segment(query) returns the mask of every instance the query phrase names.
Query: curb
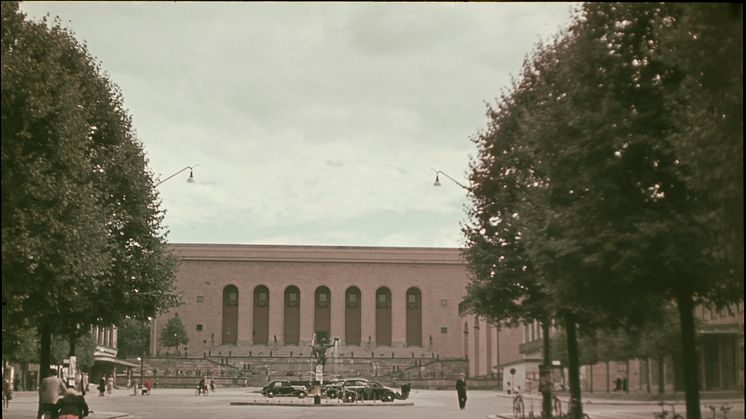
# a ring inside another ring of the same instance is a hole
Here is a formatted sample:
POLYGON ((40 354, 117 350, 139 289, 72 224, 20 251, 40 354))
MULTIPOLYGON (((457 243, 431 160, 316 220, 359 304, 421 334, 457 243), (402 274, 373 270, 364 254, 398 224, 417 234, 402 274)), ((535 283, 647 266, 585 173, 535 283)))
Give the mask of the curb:
POLYGON ((414 402, 392 403, 365 404, 359 403, 323 403, 319 404, 307 403, 292 403, 282 402, 278 403, 258 402, 231 402, 230 405, 235 406, 275 406, 298 407, 312 407, 317 408, 330 407, 328 408, 337 407, 386 407, 409 406, 414 406, 414 402))

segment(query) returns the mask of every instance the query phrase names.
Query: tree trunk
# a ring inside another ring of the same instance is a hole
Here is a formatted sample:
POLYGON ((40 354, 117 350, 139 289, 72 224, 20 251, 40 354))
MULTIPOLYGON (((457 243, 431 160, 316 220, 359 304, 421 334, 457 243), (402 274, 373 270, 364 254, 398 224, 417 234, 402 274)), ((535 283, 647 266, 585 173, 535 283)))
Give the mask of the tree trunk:
POLYGON ((665 394, 665 356, 661 355, 658 360, 658 377, 659 391, 657 391, 661 394, 665 394))
POLYGON ((610 365, 608 359, 606 362, 605 360, 606 372, 606 392, 608 393, 612 392, 610 390, 610 365))
POLYGON ((579 353, 576 332, 576 323, 572 314, 566 314, 566 325, 568 356, 568 368, 570 392, 570 410, 572 413, 572 419, 582 419, 582 410, 581 393, 579 371, 579 353))
POLYGON ((47 326, 42 326, 39 332, 40 334, 40 350, 39 354, 40 358, 39 363, 39 380, 49 376, 50 369, 51 347, 51 332, 47 326))
POLYGON ((69 356, 75 356, 76 352, 76 346, 77 336, 75 332, 71 332, 69 336, 69 356))
POLYGON ((630 382, 629 384, 630 371, 630 367, 629 358, 625 360, 626 367, 625 380, 623 384, 623 389, 625 393, 629 393, 629 388, 630 382))
POLYGON ((693 311, 694 307, 692 296, 690 292, 682 291, 677 297, 682 336, 682 342, 683 374, 686 397, 687 419, 701 419, 699 387, 699 370, 696 345, 695 327, 693 311))
POLYGON ((551 383, 551 368, 550 345, 550 330, 549 321, 547 320, 541 322, 542 327, 543 341, 543 364, 544 368, 540 375, 540 386, 542 394, 542 418, 551 419, 552 415, 552 389, 546 384, 551 383))

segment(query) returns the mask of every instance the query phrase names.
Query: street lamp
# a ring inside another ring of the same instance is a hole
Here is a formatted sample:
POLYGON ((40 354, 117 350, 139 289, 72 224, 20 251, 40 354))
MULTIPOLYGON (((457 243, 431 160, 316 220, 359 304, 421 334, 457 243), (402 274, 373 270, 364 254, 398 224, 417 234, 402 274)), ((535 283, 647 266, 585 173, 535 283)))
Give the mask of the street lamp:
POLYGON ((144 355, 142 356, 137 358, 140 362, 140 388, 144 387, 143 386, 143 369, 144 355))
POLYGON ((437 187, 441 186, 441 184, 439 180, 439 174, 441 174, 462 188, 468 191, 470 189, 469 188, 456 180, 444 172, 433 168, 430 169, 436 172, 436 178, 433 184, 433 186, 437 187))
POLYGON ((184 168, 176 172, 164 179, 158 182, 153 186, 157 186, 163 183, 172 178, 178 174, 183 172, 188 169, 190 170, 190 174, 187 180, 188 183, 195 183, 194 177, 193 174, 193 169, 199 165, 197 164, 198 165, 191 166, 187 166, 184 168))

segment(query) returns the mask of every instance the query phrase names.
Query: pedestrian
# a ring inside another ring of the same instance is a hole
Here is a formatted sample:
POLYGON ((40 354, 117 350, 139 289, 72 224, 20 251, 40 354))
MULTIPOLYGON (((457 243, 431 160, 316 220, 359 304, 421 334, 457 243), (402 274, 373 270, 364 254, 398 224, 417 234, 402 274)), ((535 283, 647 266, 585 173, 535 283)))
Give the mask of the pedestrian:
POLYGON ((70 388, 66 390, 66 391, 63 397, 58 400, 55 407, 56 417, 58 419, 81 419, 89 415, 89 408, 83 396, 78 394, 74 389, 70 388))
POLYGON ((105 396, 106 384, 106 379, 102 374, 98 388, 99 392, 99 397, 105 396))
POLYGON ((456 383, 456 387, 459 403, 460 409, 464 409, 467 400, 466 385, 465 378, 465 374, 463 373, 459 373, 459 377, 456 383))
POLYGON ((147 395, 150 395, 152 388, 152 383, 149 378, 146 378, 144 382, 144 385, 146 392, 147 395))
POLYGON ((212 378, 210 381, 210 390, 211 392, 215 392, 215 386, 214 381, 212 378))
POLYGON ((114 376, 110 375, 109 376, 107 379, 107 392, 110 396, 112 393, 114 380, 113 382, 113 377, 114 376))
POLYGON ((39 388, 39 405, 37 419, 41 419, 46 413, 51 417, 55 417, 56 408, 56 404, 60 395, 64 394, 67 389, 64 383, 57 375, 56 369, 50 369, 48 376, 41 381, 39 388))
POLYGON ((3 408, 4 410, 8 410, 9 406, 9 402, 12 398, 13 389, 12 388, 9 379, 5 378, 3 380, 3 385, 2 390, 3 394, 3 408))

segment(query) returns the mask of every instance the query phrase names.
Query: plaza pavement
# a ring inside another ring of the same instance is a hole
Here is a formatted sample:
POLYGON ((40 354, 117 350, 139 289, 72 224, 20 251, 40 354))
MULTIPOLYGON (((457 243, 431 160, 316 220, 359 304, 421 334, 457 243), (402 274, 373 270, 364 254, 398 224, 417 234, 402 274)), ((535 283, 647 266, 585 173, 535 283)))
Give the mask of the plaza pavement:
MULTIPOLYGON (((330 406, 313 406, 313 398, 302 399, 278 397, 270 400, 260 395, 257 388, 218 388, 216 392, 206 396, 195 396, 193 389, 155 389, 150 396, 133 396, 131 390, 120 389, 104 397, 99 397, 96 391, 87 393, 86 399, 93 412, 89 419, 140 418, 169 419, 186 418, 234 418, 373 419, 396 419, 511 418, 512 397, 504 393, 486 390, 472 390, 468 392, 467 408, 459 411, 455 390, 413 390, 406 406, 399 402, 368 406, 337 404, 334 400, 330 406), (231 405, 236 402, 257 404, 251 405, 231 405), (272 406, 275 402, 287 404, 283 406, 272 406)), ((655 401, 611 400, 584 397, 584 410, 593 419, 653 419, 652 412, 660 410, 655 401)), ((6 419, 35 419, 38 399, 37 392, 15 392, 8 411, 3 411, 2 417, 6 419)), ((703 400, 702 404, 732 405, 735 409, 728 415, 728 419, 744 418, 744 399, 703 400)), ((532 409, 538 417, 541 404, 540 394, 523 394, 527 412, 532 409)), ((683 401, 677 401, 676 408, 677 413, 684 413, 683 401)), ((710 418, 708 410, 702 417, 710 418)))

